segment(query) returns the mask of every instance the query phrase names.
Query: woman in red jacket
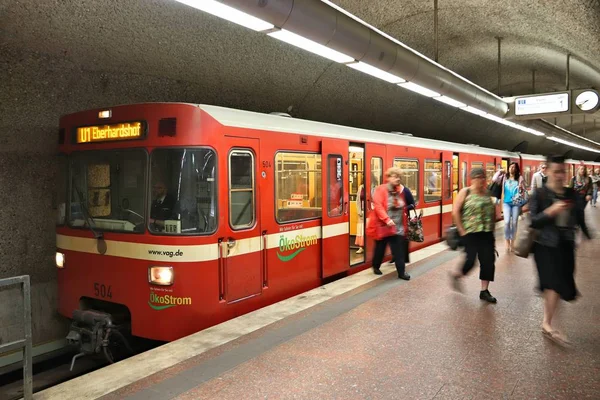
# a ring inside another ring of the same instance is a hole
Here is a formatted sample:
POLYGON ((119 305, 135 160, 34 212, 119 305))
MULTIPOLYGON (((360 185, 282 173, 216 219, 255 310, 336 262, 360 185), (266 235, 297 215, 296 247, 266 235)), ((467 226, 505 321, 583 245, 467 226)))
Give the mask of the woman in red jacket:
POLYGON ((374 209, 369 220, 369 234, 375 238, 375 249, 373 259, 373 269, 375 274, 381 275, 380 267, 385 253, 386 245, 390 245, 398 274, 399 279, 410 280, 410 276, 405 271, 405 258, 407 223, 408 210, 415 208, 415 202, 413 196, 409 189, 402 185, 400 181, 401 172, 399 168, 391 167, 386 172, 387 183, 377 187, 373 194, 373 203, 374 209))

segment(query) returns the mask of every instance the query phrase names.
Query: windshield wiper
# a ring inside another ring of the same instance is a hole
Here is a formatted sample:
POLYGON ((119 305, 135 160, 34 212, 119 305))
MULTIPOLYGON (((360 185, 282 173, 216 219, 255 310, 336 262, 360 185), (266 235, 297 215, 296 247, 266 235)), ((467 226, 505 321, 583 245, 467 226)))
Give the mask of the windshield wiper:
POLYGON ((95 220, 93 219, 86 206, 83 198, 83 194, 75 183, 73 183, 73 187, 78 195, 80 208, 81 208, 82 212, 90 230, 93 234, 96 239, 103 239, 103 232, 96 232, 91 224, 95 225, 95 220))

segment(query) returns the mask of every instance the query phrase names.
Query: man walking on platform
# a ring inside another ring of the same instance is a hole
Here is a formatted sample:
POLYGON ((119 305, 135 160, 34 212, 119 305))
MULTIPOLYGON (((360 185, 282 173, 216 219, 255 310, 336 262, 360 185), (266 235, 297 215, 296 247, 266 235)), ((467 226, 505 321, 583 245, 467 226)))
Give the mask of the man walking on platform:
POLYGON ((543 164, 540 164, 539 170, 533 175, 531 183, 531 192, 533 193, 535 190, 544 186, 547 180, 546 171, 546 167, 547 169, 546 163, 541 163, 543 164))

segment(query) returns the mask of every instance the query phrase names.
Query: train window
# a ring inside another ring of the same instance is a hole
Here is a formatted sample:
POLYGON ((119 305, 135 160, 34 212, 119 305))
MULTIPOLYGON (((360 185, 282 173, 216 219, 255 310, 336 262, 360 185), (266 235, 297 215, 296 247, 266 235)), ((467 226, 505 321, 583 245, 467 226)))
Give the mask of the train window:
POLYGON ((143 232, 145 223, 144 211, 145 207, 145 184, 147 157, 145 150, 128 150, 122 151, 81 152, 73 154, 70 164, 71 188, 69 214, 69 225, 73 227, 90 227, 97 230, 128 232, 143 232))
POLYGON ((425 160, 425 164, 424 177, 426 183, 424 187, 424 194, 425 202, 432 202, 441 200, 442 196, 441 192, 442 190, 442 164, 440 161, 432 160, 425 160))
POLYGON ((484 166, 483 162, 472 162, 471 167, 472 169, 479 168, 483 169, 483 164, 484 166))
POLYGON ((321 218, 322 212, 321 155, 308 153, 288 153, 278 152, 275 157, 275 166, 276 220, 281 223, 317 218, 321 218))
POLYGON ((486 181, 490 184, 495 173, 495 164, 493 163, 486 163, 486 181))
POLYGON ((151 166, 151 187, 152 197, 150 209, 149 230, 154 233, 165 235, 195 235, 208 234, 215 231, 217 222, 216 209, 216 153, 210 149, 172 149, 157 149, 152 153, 151 166))
POLYGON ((462 177, 461 175, 462 181, 462 185, 461 187, 463 188, 467 186, 467 182, 468 166, 467 162, 463 162, 462 165, 462 177))
POLYGON ((254 223, 255 219, 255 198, 254 194, 255 188, 254 184, 255 180, 254 154, 247 150, 233 150, 229 156, 229 188, 230 192, 229 196, 230 224, 233 229, 243 229, 251 227, 254 223))
POLYGON ((383 183, 383 177, 384 173, 383 168, 383 159, 378 157, 371 157, 371 170, 370 168, 371 175, 370 186, 371 184, 370 190, 371 196, 374 192, 375 188, 383 183))
POLYGON ((450 161, 446 161, 445 164, 444 176, 445 178, 445 194, 446 192, 445 198, 446 200, 452 198, 453 190, 452 181, 452 177, 453 173, 452 168, 450 161))
POLYGON ((419 164, 417 160, 395 159, 393 163, 394 167, 400 168, 402 171, 401 183, 409 189, 413 195, 415 202, 419 202, 419 197, 420 191, 418 190, 419 184, 419 164))
POLYGON ((327 175, 328 195, 327 209, 329 217, 333 217, 342 215, 343 209, 343 158, 339 155, 328 155, 327 175))
POLYGON ((567 163, 566 166, 567 176, 567 180, 565 184, 568 186, 568 184, 569 186, 574 175, 573 172, 573 165, 567 163))
POLYGON ((58 158, 58 173, 56 176, 56 192, 54 204, 56 211, 56 224, 60 226, 64 225, 66 220, 66 209, 67 193, 68 171, 68 160, 66 156, 60 155, 58 158))
POLYGON ((526 166, 524 169, 524 179, 526 187, 529 187, 531 182, 531 166, 526 166))

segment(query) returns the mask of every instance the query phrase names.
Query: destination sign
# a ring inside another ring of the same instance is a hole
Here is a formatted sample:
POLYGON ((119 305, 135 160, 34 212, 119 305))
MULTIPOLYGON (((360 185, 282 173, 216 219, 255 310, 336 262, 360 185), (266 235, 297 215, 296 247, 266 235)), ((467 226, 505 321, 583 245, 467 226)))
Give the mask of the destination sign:
POLYGON ((133 140, 142 138, 145 134, 145 123, 141 121, 131 122, 108 125, 88 126, 76 128, 76 144, 87 143, 114 141, 133 140))
POLYGON ((569 110, 569 93, 558 93, 556 94, 550 94, 535 96, 519 97, 515 98, 515 115, 519 116, 522 115, 545 114, 552 113, 565 112, 569 110))

